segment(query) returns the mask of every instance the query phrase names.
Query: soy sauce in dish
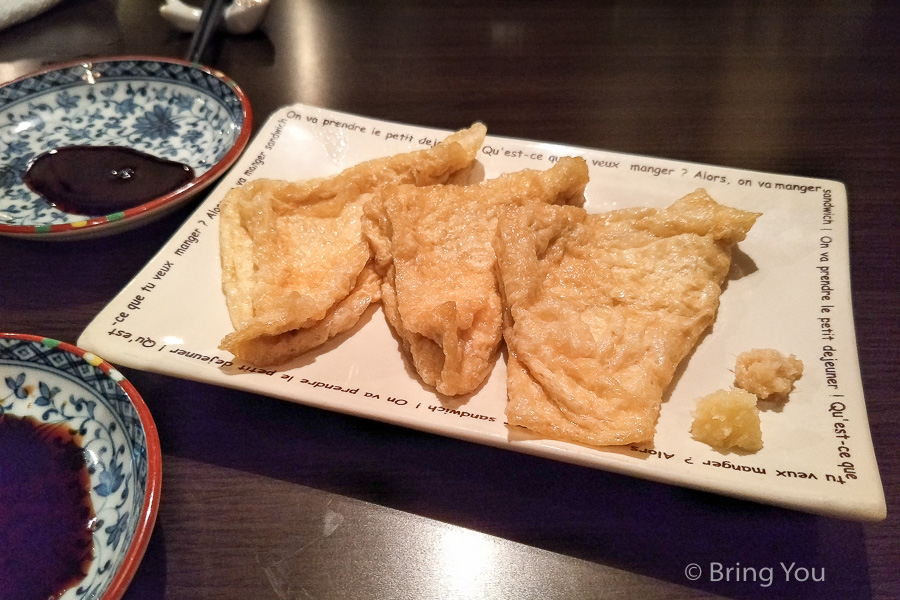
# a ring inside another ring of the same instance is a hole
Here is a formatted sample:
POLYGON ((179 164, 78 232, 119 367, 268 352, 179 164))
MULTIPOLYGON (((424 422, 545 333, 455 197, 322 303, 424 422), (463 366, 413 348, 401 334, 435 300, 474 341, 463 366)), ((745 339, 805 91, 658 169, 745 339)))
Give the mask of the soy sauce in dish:
POLYGON ((189 165, 160 158, 131 148, 112 146, 86 146, 74 145, 54 149, 39 155, 32 161, 23 178, 27 186, 63 212, 96 216, 106 215, 132 208, 176 190, 193 179, 194 171, 189 165))
POLYGON ((93 558, 92 528, 95 524, 95 515, 90 496, 90 478, 77 434, 63 424, 47 424, 34 418, 0 414, 0 600, 55 599, 84 578, 93 558))

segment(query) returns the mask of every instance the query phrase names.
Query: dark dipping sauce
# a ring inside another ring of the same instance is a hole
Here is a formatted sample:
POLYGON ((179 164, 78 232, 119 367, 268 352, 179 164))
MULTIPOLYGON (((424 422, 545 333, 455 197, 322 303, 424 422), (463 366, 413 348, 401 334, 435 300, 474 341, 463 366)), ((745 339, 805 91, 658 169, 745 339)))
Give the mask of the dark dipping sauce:
POLYGON ((20 417, 0 414, 0 600, 18 600, 55 599, 84 578, 93 558, 92 528, 95 516, 90 497, 90 478, 78 437, 64 424, 47 424, 30 417, 20 417))
POLYGON ((80 146, 74 145, 51 150, 35 157, 22 178, 28 187, 63 212, 96 216, 108 215, 135 207, 176 190, 194 178, 194 171, 189 165, 160 158, 131 148, 112 146, 80 146))

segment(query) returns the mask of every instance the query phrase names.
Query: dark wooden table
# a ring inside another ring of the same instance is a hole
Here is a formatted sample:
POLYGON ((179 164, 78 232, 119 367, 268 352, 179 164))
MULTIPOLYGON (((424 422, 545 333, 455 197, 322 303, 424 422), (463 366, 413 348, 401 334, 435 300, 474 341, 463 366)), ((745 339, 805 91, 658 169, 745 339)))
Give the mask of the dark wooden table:
MULTIPOLYGON (((897 439, 900 339, 897 278, 900 175, 900 4, 893 2, 692 3, 689 11, 664 2, 426 2, 274 0, 261 32, 217 38, 205 61, 231 75, 250 96, 258 125, 278 106, 299 102, 385 119, 450 129, 481 119, 495 134, 846 182, 850 201, 852 283, 861 367, 875 447, 888 499, 887 521, 863 524, 813 516, 535 458, 169 377, 123 369, 145 397, 158 424, 164 453, 164 491, 157 527, 127 598, 298 598, 669 598, 684 597, 897 598, 900 586, 900 460, 897 439), (686 564, 714 562, 760 567, 792 562, 827 573, 824 583, 690 582, 684 575, 686 564)), ((128 235, 58 244, 0 238, 0 329, 42 335, 74 343, 93 316, 126 284, 188 216, 191 206, 128 235)), ((46 14, 0 33, 0 80, 8 80, 54 62, 114 54, 184 55, 190 39, 157 16, 158 0, 67 0, 46 14)))

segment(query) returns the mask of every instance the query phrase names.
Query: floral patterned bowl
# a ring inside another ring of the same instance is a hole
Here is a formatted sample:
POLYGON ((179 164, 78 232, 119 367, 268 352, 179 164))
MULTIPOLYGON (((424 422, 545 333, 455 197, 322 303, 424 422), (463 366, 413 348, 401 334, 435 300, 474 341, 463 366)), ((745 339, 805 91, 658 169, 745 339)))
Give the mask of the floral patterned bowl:
POLYGON ((113 366, 94 355, 69 344, 31 335, 0 333, 0 414, 34 418, 39 423, 64 424, 78 435, 90 477, 90 494, 96 518, 93 522, 93 558, 85 578, 71 587, 60 597, 64 600, 114 600, 121 597, 131 581, 145 551, 156 519, 161 487, 161 454, 157 431, 146 405, 133 387, 113 366))
POLYGON ((0 85, 0 234, 49 240, 107 234, 144 223, 169 211, 203 190, 233 164, 248 143, 253 115, 243 90, 223 74, 203 66, 173 59, 150 57, 115 57, 65 64, 0 85), (23 178, 34 157, 63 146, 97 146, 122 146, 162 159, 183 163, 193 168, 194 178, 174 191, 132 208, 99 217, 61 212, 25 184, 23 178))

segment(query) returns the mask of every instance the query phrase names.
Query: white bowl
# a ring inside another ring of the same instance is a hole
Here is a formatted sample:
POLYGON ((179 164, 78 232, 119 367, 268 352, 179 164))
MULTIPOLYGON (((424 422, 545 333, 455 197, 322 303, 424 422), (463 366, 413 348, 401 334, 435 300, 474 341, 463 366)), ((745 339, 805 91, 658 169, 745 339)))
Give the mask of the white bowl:
POLYGON ((69 344, 33 335, 0 333, 0 415, 31 417, 39 423, 60 424, 77 433, 90 477, 90 496, 96 518, 93 522, 93 557, 85 578, 71 587, 61 596, 62 600, 117 600, 122 596, 131 581, 144 554, 155 523, 160 499, 162 465, 159 439, 150 412, 135 389, 113 366, 94 355, 69 344))
POLYGON ((133 56, 94 59, 56 66, 0 86, 0 234, 46 240, 102 235, 123 230, 157 218, 195 196, 226 171, 245 148, 251 132, 252 114, 247 98, 237 85, 223 74, 204 66, 167 58, 133 56), (33 160, 45 152, 63 147, 80 146, 122 146, 159 158, 186 164, 194 170, 194 178, 175 190, 131 208, 100 216, 62 212, 26 185, 23 178, 33 160))

